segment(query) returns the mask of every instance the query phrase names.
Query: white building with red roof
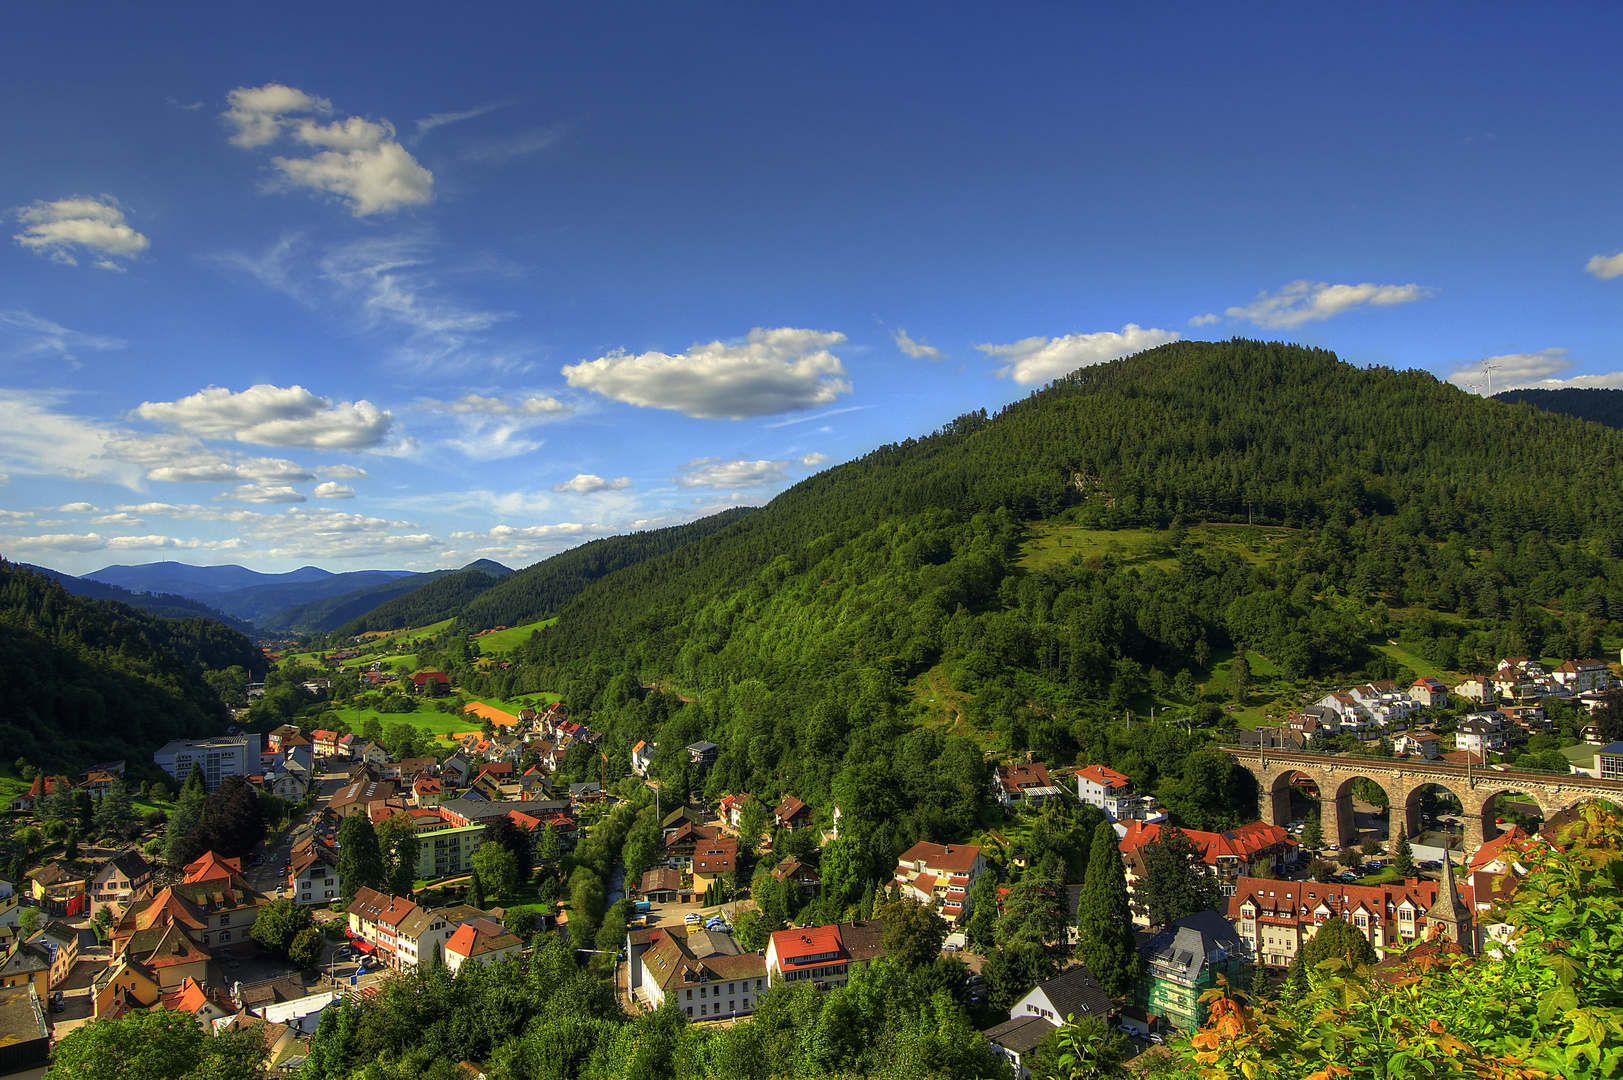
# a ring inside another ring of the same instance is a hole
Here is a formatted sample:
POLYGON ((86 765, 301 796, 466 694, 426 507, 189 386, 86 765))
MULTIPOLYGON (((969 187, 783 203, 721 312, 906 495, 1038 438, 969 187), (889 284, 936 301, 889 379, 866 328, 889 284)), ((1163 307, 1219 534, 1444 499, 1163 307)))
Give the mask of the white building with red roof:
POLYGON ((1040 806, 1049 801, 1060 798, 1065 791, 1053 783, 1046 765, 1042 763, 1019 763, 1011 765, 998 765, 991 780, 992 790, 999 803, 1007 810, 1025 804, 1040 806))
POLYGON ((482 918, 460 925, 442 948, 446 965, 453 975, 466 963, 492 964, 506 958, 518 956, 522 948, 522 939, 495 920, 482 918))
POLYGON ((779 930, 772 934, 766 955, 768 984, 812 980, 819 989, 845 985, 850 978, 851 958, 844 945, 837 924, 779 930))
POLYGON ((970 909, 968 894, 978 876, 985 871, 985 859, 978 845, 940 845, 921 840, 902 854, 892 877, 902 895, 933 906, 939 901, 941 914, 949 923, 959 924, 968 916, 970 909))
POLYGON ((1133 794, 1130 777, 1104 765, 1086 765, 1076 772, 1077 795, 1080 802, 1102 809, 1109 820, 1142 819, 1141 800, 1133 794))

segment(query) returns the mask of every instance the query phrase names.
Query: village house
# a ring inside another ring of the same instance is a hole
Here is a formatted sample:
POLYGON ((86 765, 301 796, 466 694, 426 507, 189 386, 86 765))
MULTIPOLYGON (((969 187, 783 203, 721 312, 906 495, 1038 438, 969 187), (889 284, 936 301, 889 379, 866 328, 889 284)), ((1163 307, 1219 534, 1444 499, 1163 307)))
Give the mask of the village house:
POLYGON ((806 804, 794 796, 786 795, 774 812, 774 824, 778 829, 791 830, 811 827, 813 823, 811 811, 806 804))
POLYGON ((1207 1018, 1209 1004, 1200 1000, 1203 993, 1216 987, 1221 976, 1230 986, 1245 985, 1243 979, 1251 957, 1244 940, 1219 912, 1208 910, 1177 920, 1139 948, 1142 968, 1135 990, 1134 1002, 1148 1014, 1164 1017, 1169 1024, 1187 1033, 1199 1029, 1207 1018))
POLYGON ((931 905, 939 905, 940 914, 951 924, 959 925, 970 912, 969 891, 986 866, 981 848, 976 845, 939 845, 921 840, 903 853, 893 874, 893 880, 903 896, 931 905))
POLYGON ((720 747, 712 742, 702 740, 686 746, 690 764, 706 769, 713 765, 719 752, 720 747))
POLYGON ((807 899, 819 899, 822 892, 822 883, 818 871, 793 856, 788 856, 779 862, 772 870, 772 876, 786 885, 796 890, 807 899))
POLYGON ((722 1019, 750 1015, 765 988, 767 976, 765 957, 742 949, 731 936, 713 931, 698 931, 689 935, 661 929, 649 932, 650 942, 641 957, 641 968, 633 990, 649 1008, 657 1011, 668 997, 672 997, 691 1020, 722 1019))
POLYGON ((87 890, 89 894, 89 915, 93 917, 104 907, 112 907, 116 917, 138 892, 153 879, 153 869, 136 848, 128 848, 117 853, 99 868, 89 879, 87 890))
POLYGON ((335 756, 338 752, 338 744, 341 737, 337 732, 323 729, 318 729, 311 732, 311 740, 314 751, 318 756, 327 757, 335 756))
POLYGON ((1483 755, 1490 753, 1501 753, 1509 747, 1511 739, 1511 726, 1503 715, 1497 712, 1471 713, 1457 723, 1455 733, 1455 746, 1457 750, 1483 755))
POLYGON ((290 854, 289 883, 290 894, 297 904, 326 904, 341 895, 338 853, 321 837, 313 835, 305 838, 293 847, 290 854))
POLYGON ((738 841, 731 838, 722 838, 697 844, 692 861, 692 876, 694 891, 702 895, 712 886, 728 881, 737 869, 738 841))
POLYGON ((88 889, 93 870, 82 863, 56 860, 28 871, 31 897, 51 916, 72 918, 86 913, 88 902, 88 889))
POLYGON ((28 791, 13 798, 10 802, 10 809, 14 811, 26 811, 34 809, 38 803, 48 796, 60 792, 72 794, 73 786, 72 781, 66 776, 49 776, 41 774, 34 778, 28 791))
POLYGON ((1022 763, 1011 765, 996 766, 991 783, 993 792, 999 804, 1008 810, 1024 805, 1040 806, 1063 795, 1063 789, 1053 784, 1046 765, 1041 763, 1022 763))
POLYGON ((747 793, 730 794, 722 798, 718 806, 718 815, 723 823, 730 829, 736 831, 741 828, 744 807, 754 798, 748 792, 747 793))
POLYGON ((1102 765, 1086 765, 1076 772, 1077 795, 1081 804, 1094 806, 1103 810, 1108 820, 1113 821, 1134 817, 1137 798, 1132 794, 1130 778, 1126 775, 1102 765))
POLYGON ((466 963, 489 965, 520 954, 523 940, 499 923, 484 917, 461 925, 446 942, 443 950, 447 967, 453 975, 466 963))
POLYGON ((1035 987, 1011 1007, 1009 1020, 983 1033, 995 1052, 1007 1061, 1018 1080, 1023 1080, 1030 1075, 1029 1058, 1043 1037, 1074 1017, 1078 1021, 1093 1019, 1108 1022, 1112 1009, 1111 1000, 1085 964, 1077 964, 1035 987))
POLYGON ((1446 685, 1434 677, 1419 677, 1410 685, 1409 696, 1422 707, 1435 708, 1446 708, 1448 704, 1448 691, 1446 685))
POLYGON ((647 777, 649 768, 658 745, 644 741, 640 741, 632 748, 630 766, 633 775, 643 778, 647 777))
POLYGON ((1399 734, 1392 742, 1394 753, 1402 755, 1415 754, 1427 760, 1436 760, 1441 754, 1441 738, 1433 732, 1421 730, 1399 734))

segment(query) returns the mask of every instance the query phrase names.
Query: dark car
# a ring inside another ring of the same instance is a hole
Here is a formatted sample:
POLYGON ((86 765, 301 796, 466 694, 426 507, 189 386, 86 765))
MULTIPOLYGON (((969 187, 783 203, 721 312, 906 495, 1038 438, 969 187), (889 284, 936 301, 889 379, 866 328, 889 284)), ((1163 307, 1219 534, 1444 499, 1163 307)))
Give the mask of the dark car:
POLYGON ((60 1012, 65 1011, 65 998, 62 991, 57 991, 49 997, 50 1007, 53 1012, 60 1012))

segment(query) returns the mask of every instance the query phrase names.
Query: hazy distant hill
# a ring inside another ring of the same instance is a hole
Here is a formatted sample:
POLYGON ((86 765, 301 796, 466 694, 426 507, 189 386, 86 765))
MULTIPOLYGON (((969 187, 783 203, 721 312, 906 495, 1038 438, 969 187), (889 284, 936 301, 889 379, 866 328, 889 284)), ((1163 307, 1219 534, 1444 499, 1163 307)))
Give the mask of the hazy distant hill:
POLYGON ((56 771, 73 772, 92 762, 126 757, 133 777, 152 777, 151 752, 169 739, 223 733, 229 721, 228 712, 205 680, 205 672, 238 665, 258 676, 264 675, 261 653, 247 638, 211 618, 166 619, 114 602, 73 595, 52 575, 0 561, 0 701, 0 743, 9 759, 18 756, 56 771))
POLYGON ((1596 422, 1615 429, 1623 429, 1623 390, 1611 389, 1564 388, 1555 390, 1543 389, 1521 389, 1508 391, 1495 395, 1493 399, 1510 403, 1524 403, 1540 409, 1596 422))
POLYGON ((263 629, 299 633, 328 632, 350 624, 366 623, 358 629, 345 629, 351 634, 373 629, 397 629, 441 620, 476 593, 495 584, 501 577, 513 573, 512 569, 490 560, 481 559, 459 570, 447 569, 417 574, 280 610, 260 622, 263 629), (447 612, 420 619, 417 610, 433 610, 447 606, 447 612), (443 581, 453 578, 458 581, 442 586, 443 581))
POLYGON ((175 562, 161 562, 129 566, 110 566, 84 576, 88 579, 114 585, 137 592, 161 592, 202 600, 235 617, 260 625, 270 623, 281 610, 373 587, 414 575, 404 570, 370 570, 336 574, 311 565, 283 574, 266 574, 235 565, 201 567, 175 562))
POLYGON ((177 619, 202 617, 213 619, 242 634, 251 636, 257 633, 253 625, 222 612, 199 601, 181 595, 137 593, 119 586, 66 574, 49 568, 25 564, 16 564, 56 579, 71 595, 117 601, 157 617, 177 619))

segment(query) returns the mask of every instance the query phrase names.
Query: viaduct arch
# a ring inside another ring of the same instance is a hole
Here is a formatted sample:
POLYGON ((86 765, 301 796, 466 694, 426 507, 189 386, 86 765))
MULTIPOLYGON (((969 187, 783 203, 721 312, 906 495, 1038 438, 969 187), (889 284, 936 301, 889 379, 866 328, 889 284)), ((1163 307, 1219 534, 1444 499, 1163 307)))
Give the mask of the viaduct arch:
POLYGON ((1388 796, 1392 824, 1402 819, 1406 833, 1413 838, 1420 832, 1419 789, 1434 784, 1449 790, 1460 800, 1464 813, 1463 842, 1468 853, 1496 834, 1491 805, 1499 794, 1519 793, 1536 803, 1546 818, 1594 796, 1623 805, 1623 781, 1482 766, 1458 765, 1450 762, 1401 759, 1384 759, 1287 751, 1223 747, 1260 783, 1260 818, 1273 826, 1290 824, 1290 779, 1299 773, 1316 782, 1320 793, 1321 825, 1326 837, 1342 847, 1356 834, 1351 791, 1354 780, 1362 777, 1380 786, 1388 796))

